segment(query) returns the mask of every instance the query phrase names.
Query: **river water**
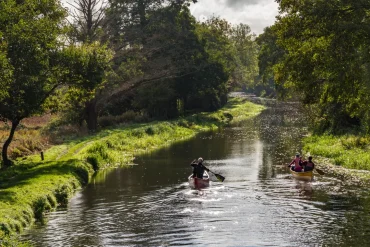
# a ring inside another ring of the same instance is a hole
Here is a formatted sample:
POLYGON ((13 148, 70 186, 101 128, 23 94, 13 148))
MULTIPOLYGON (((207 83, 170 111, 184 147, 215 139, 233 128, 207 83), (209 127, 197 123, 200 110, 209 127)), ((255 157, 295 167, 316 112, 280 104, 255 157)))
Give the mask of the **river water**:
POLYGON ((291 178, 288 170, 285 166, 297 151, 301 151, 301 139, 306 133, 305 125, 295 104, 281 103, 274 101, 264 101, 268 108, 261 115, 237 125, 219 131, 200 134, 195 138, 136 158, 135 164, 129 168, 121 168, 100 172, 88 186, 82 190, 71 200, 68 209, 62 209, 50 214, 47 224, 43 226, 35 226, 24 234, 23 238, 29 240, 37 246, 74 246, 78 247, 87 246, 370 246, 370 197, 368 191, 342 186, 340 181, 330 177, 317 175, 314 182, 299 182, 291 178), (205 159, 205 165, 214 172, 221 174, 227 179, 222 183, 213 177, 209 188, 201 190, 189 189, 187 178, 191 172, 190 162, 200 156, 205 159))

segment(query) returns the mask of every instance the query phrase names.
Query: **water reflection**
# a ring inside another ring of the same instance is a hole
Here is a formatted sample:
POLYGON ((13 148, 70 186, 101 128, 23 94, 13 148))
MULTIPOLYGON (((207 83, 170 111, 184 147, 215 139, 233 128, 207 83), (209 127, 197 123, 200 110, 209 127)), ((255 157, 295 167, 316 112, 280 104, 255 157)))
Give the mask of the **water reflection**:
POLYGON ((270 107, 259 116, 244 123, 212 133, 203 134, 194 139, 139 157, 135 161, 136 165, 126 169, 118 169, 100 172, 88 187, 78 193, 69 206, 68 210, 62 210, 51 214, 49 222, 46 226, 33 228, 24 237, 31 240, 38 246, 360 246, 370 245, 369 197, 366 191, 362 192, 355 188, 344 188, 336 178, 318 177, 312 182, 300 182, 292 179, 285 165, 301 147, 300 138, 307 133, 296 104, 284 104, 274 101, 267 101, 263 103, 270 107), (220 183, 214 176, 210 187, 202 190, 192 190, 188 187, 186 179, 191 172, 190 161, 200 156, 205 157, 206 165, 213 171, 226 177, 225 183, 220 183))

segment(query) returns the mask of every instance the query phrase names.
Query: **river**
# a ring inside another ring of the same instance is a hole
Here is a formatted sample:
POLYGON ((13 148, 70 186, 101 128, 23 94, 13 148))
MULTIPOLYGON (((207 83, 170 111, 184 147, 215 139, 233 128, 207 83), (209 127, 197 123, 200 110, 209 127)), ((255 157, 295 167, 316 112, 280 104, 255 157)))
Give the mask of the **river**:
POLYGON ((166 148, 137 157, 131 167, 104 171, 97 174, 92 183, 77 193, 67 208, 49 214, 47 225, 31 227, 22 237, 38 246, 79 246, 262 246, 370 246, 370 197, 368 191, 344 186, 335 178, 317 175, 312 183, 299 182, 291 178, 288 170, 285 166, 297 151, 301 151, 301 139, 307 132, 305 125, 297 106, 292 103, 281 103, 271 100, 266 100, 267 109, 258 116, 245 122, 216 131, 200 134, 196 138, 178 143, 166 148), (188 187, 187 178, 191 172, 190 162, 201 155, 205 160, 205 165, 213 171, 224 176, 226 180, 222 183, 213 177, 209 188, 201 190, 193 190, 188 187))

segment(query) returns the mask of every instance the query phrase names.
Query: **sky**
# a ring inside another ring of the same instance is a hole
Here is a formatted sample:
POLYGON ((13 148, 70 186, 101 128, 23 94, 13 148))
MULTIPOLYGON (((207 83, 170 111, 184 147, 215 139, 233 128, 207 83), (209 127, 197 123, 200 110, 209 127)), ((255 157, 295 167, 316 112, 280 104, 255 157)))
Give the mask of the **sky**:
MULTIPOLYGON (((258 35, 262 33, 264 28, 273 24, 278 11, 278 4, 273 0, 198 0, 198 2, 190 6, 191 13, 200 21, 202 21, 213 16, 217 16, 225 19, 234 24, 242 23, 247 24, 251 27, 252 32, 258 35)), ((67 7, 71 7, 65 3, 67 2, 73 2, 73 0, 61 0, 62 4, 67 7)))
POLYGON ((190 8, 191 12, 197 19, 197 20, 202 21, 208 18, 213 16, 217 16, 225 19, 234 24, 242 23, 247 24, 251 27, 252 32, 258 35, 262 33, 264 28, 272 25, 275 21, 275 17, 278 13, 278 4, 273 0, 198 0, 197 4, 192 4, 190 8))

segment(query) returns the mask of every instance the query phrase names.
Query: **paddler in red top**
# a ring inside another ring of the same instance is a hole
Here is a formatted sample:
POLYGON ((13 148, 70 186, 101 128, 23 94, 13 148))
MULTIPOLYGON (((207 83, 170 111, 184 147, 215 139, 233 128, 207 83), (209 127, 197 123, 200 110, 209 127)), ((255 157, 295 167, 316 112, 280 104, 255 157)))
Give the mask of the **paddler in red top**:
POLYGON ((302 165, 302 161, 299 153, 296 153, 295 157, 289 165, 293 171, 297 172, 301 172, 303 168, 302 165))

